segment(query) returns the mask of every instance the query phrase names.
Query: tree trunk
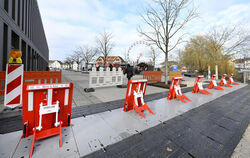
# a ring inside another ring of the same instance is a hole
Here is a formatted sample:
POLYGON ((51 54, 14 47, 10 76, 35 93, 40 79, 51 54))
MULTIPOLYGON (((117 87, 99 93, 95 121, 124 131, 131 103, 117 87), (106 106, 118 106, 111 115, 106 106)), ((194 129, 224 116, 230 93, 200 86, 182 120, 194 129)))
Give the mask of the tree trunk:
POLYGON ((86 62, 85 65, 85 71, 88 71, 88 62, 86 62))
POLYGON ((153 71, 155 71, 155 67, 156 59, 154 57, 153 62, 153 71))
POLYGON ((106 69, 106 57, 104 57, 104 69, 106 69))
POLYGON ((165 85, 169 84, 168 83, 168 55, 166 52, 165 57, 165 85))
POLYGON ((215 68, 216 80, 218 80, 218 65, 216 65, 215 68))

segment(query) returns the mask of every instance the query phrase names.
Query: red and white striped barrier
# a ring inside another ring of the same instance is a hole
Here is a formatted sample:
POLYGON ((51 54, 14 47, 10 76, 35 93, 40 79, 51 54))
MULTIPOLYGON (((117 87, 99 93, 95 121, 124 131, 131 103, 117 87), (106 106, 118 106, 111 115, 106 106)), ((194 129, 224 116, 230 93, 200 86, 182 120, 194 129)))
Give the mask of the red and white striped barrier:
POLYGON ((4 102, 4 106, 8 107, 13 108, 22 104, 22 95, 23 77, 23 65, 21 64, 7 64, 6 76, 5 85, 5 93, 4 102))

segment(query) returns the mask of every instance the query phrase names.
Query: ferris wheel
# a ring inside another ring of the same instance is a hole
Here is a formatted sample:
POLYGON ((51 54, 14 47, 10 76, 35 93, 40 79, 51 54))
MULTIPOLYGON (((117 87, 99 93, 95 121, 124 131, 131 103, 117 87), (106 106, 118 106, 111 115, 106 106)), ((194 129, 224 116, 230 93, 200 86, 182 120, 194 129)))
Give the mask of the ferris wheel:
POLYGON ((129 63, 131 63, 130 58, 130 54, 132 49, 137 46, 140 45, 144 45, 148 47, 152 52, 154 55, 155 53, 155 51, 151 44, 150 44, 145 41, 137 41, 132 44, 130 46, 127 53, 127 59, 129 63))

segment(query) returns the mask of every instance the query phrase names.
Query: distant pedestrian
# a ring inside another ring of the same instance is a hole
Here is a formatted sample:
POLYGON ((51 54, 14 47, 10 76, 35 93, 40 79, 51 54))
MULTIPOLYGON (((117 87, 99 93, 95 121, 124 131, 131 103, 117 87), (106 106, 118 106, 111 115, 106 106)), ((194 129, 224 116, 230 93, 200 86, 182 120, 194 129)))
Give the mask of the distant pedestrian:
POLYGON ((127 74, 128 81, 129 80, 133 77, 134 74, 132 65, 131 67, 130 64, 127 64, 127 68, 125 70, 124 74, 127 74))
POLYGON ((99 64, 96 68, 97 72, 98 70, 99 72, 100 66, 99 64))
POLYGON ((109 66, 111 72, 113 68, 113 65, 111 64, 109 66))

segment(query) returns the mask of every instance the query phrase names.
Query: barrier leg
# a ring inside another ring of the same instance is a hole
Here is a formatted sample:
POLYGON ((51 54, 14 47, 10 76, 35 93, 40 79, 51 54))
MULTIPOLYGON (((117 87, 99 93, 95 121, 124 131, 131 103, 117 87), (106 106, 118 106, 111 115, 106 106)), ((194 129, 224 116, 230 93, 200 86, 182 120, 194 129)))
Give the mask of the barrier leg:
POLYGON ((191 100, 184 95, 182 95, 182 98, 186 99, 186 100, 191 102, 191 100))
POLYGON ((60 132, 59 130, 60 134, 60 147, 62 147, 62 129, 61 120, 60 122, 60 127, 59 125, 60 130, 59 128, 60 132))
POLYGON ((145 108, 152 114, 154 114, 150 108, 149 108, 147 104, 144 104, 145 108))
POLYGON ((144 119, 145 117, 141 111, 137 106, 134 106, 134 108, 144 119))
POLYGON ((182 96, 178 96, 178 95, 175 97, 185 103, 187 103, 183 98, 182 96))
POLYGON ((200 90, 200 92, 206 95, 208 95, 204 90, 200 90))
POLYGON ((239 85, 239 84, 235 82, 231 82, 235 85, 239 85))
POLYGON ((228 87, 232 88, 232 86, 228 84, 225 84, 226 87, 228 87))
POLYGON ((29 158, 32 158, 32 155, 35 141, 36 137, 36 128, 34 128, 34 131, 32 141, 30 152, 29 158))
POLYGON ((204 90, 200 90, 200 92, 206 95, 208 95, 213 94, 207 91, 208 90, 202 89, 204 90))
POLYGON ((219 90, 225 90, 219 86, 217 86, 213 87, 219 90))
POLYGON ((213 94, 209 92, 210 91, 204 90, 208 95, 213 94))

